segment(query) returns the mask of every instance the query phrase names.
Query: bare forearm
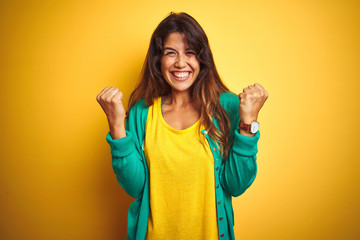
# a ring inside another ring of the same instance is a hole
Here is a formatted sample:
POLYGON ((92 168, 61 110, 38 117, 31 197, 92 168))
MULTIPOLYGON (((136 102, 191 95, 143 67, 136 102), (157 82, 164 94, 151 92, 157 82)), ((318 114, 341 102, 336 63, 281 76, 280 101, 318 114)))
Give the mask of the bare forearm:
POLYGON ((116 124, 112 124, 109 120, 109 124, 110 134, 113 139, 119 139, 125 137, 126 137, 125 124, 126 123, 116 124))

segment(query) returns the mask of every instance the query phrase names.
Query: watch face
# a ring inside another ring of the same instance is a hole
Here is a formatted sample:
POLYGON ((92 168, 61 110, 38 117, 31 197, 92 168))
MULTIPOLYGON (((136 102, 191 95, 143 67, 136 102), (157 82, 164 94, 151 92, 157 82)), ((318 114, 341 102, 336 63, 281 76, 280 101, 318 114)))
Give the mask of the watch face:
POLYGON ((258 131, 259 127, 259 123, 256 121, 254 121, 251 125, 251 130, 250 128, 251 133, 256 133, 258 131))

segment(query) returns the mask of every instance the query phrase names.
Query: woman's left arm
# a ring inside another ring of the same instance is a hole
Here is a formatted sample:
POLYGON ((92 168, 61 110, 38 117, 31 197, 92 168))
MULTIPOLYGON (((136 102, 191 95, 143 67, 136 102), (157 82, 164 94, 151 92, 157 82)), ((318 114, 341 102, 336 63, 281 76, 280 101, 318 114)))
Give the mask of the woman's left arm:
POLYGON ((259 130, 254 136, 245 136, 240 134, 238 128, 235 132, 233 145, 228 154, 228 157, 225 162, 222 166, 220 174, 220 181, 223 188, 231 195, 236 197, 244 193, 247 188, 252 184, 255 178, 257 172, 256 155, 258 151, 257 147, 257 143, 260 136, 259 130))
POLYGON ((264 103, 268 97, 268 94, 262 86, 256 83, 244 89, 243 92, 239 94, 240 103, 238 104, 239 114, 236 120, 236 129, 233 136, 233 144, 228 154, 228 157, 221 169, 220 175, 220 179, 222 186, 227 192, 233 196, 239 196, 251 185, 255 178, 257 172, 256 155, 258 151, 257 144, 261 133, 258 130, 255 134, 249 133, 239 127, 239 122, 240 118, 245 124, 251 124, 252 122, 257 120, 258 114, 264 103))

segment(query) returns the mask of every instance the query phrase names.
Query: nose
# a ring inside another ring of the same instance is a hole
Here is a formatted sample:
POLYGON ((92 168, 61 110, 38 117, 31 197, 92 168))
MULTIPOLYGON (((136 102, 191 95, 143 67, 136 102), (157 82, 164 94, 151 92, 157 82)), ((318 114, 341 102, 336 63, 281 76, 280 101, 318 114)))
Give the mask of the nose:
POLYGON ((181 68, 186 67, 187 59, 185 55, 183 54, 178 54, 176 59, 175 66, 176 67, 181 68))

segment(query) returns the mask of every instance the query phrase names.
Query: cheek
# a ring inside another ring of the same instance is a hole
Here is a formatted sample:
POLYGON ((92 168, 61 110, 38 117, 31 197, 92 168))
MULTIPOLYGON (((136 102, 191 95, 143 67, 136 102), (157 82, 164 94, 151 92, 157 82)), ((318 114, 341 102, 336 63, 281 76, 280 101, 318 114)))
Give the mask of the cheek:
POLYGON ((199 69, 200 67, 200 63, 196 57, 195 57, 190 60, 190 61, 193 68, 199 69))
POLYGON ((197 67, 198 73, 200 70, 200 65, 201 64, 197 63, 197 67))
POLYGON ((161 70, 163 73, 169 69, 171 65, 171 61, 167 60, 169 59, 164 59, 164 57, 161 61, 161 70))
POLYGON ((164 75, 166 69, 166 65, 164 61, 161 61, 160 64, 161 64, 160 68, 163 75, 164 75))
POLYGON ((200 65, 198 61, 196 60, 197 61, 193 61, 192 64, 192 68, 197 72, 201 71, 200 70, 200 65))

